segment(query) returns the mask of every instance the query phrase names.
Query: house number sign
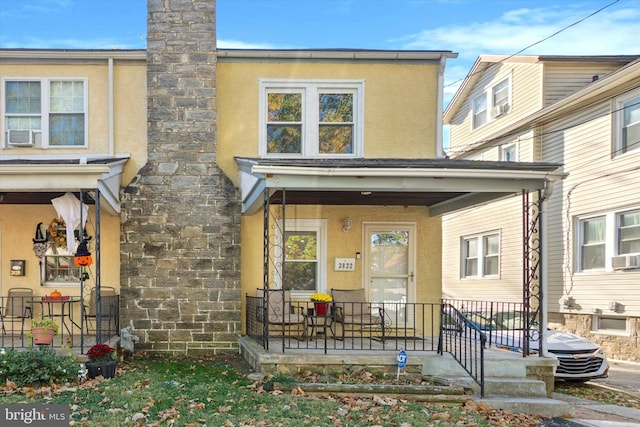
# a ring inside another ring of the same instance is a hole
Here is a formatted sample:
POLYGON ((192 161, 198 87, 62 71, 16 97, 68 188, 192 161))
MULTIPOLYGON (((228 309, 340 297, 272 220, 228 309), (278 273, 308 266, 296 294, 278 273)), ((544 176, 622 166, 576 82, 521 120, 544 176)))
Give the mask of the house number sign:
POLYGON ((334 269, 334 271, 354 271, 355 267, 355 258, 335 258, 334 269))

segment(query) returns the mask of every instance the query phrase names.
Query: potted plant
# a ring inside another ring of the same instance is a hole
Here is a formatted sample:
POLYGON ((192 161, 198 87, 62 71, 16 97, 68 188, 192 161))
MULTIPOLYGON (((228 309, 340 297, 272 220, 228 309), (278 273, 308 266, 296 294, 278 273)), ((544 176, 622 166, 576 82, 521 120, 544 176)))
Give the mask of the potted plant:
POLYGON ((98 376, 102 376, 105 378, 113 378, 115 374, 117 362, 115 358, 116 354, 115 349, 107 344, 99 343, 91 347, 86 354, 89 360, 85 365, 87 372, 88 378, 95 378, 98 376))
POLYGON ((46 317, 40 319, 33 319, 32 321, 31 334, 36 345, 51 345, 56 334, 58 330, 58 326, 57 322, 50 318, 46 317))
POLYGON ((328 312, 327 308, 329 303, 332 302, 332 297, 325 293, 315 293, 310 296, 310 300, 314 303, 315 308, 315 312, 317 316, 325 316, 328 312))

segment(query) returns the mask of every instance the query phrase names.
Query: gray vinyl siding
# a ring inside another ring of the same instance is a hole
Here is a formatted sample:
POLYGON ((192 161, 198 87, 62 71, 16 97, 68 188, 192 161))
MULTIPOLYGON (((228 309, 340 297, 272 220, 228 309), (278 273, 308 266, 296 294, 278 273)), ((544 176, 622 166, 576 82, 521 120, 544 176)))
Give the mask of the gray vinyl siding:
POLYGON ((464 153, 466 147, 474 142, 482 140, 501 128, 517 121, 542 108, 542 65, 529 63, 514 63, 507 62, 489 67, 477 82, 470 94, 451 122, 450 129, 450 154, 454 157, 460 153, 464 153), (506 114, 492 119, 484 125, 476 129, 472 129, 473 111, 472 105, 474 99, 508 77, 511 77, 511 92, 510 111, 506 114))
POLYGON ((478 207, 469 211, 445 216, 442 221, 443 237, 443 297, 448 298, 484 300, 518 302, 522 301, 522 256, 516 254, 522 254, 521 199, 519 195, 487 205, 478 207), (498 278, 462 278, 462 250, 461 243, 463 238, 481 234, 488 234, 496 231, 500 236, 500 273, 498 278))
POLYGON ((594 81, 594 76, 600 78, 620 67, 620 64, 592 63, 583 64, 569 63, 557 63, 553 62, 544 64, 544 106, 546 107, 578 91, 594 81))
POLYGON ((640 290, 637 285, 640 278, 640 271, 617 271, 579 272, 576 266, 576 226, 579 218, 640 207, 640 151, 612 158, 611 153, 612 129, 611 102, 603 101, 587 111, 567 117, 546 127, 543 153, 545 160, 564 163, 570 174, 558 187, 549 206, 548 233, 548 271, 549 275, 548 304, 550 311, 559 311, 558 301, 563 294, 571 295, 575 300, 577 309, 572 311, 584 314, 593 313, 598 310, 603 314, 616 314, 609 310, 609 302, 614 301, 624 305, 623 316, 640 315, 640 290))

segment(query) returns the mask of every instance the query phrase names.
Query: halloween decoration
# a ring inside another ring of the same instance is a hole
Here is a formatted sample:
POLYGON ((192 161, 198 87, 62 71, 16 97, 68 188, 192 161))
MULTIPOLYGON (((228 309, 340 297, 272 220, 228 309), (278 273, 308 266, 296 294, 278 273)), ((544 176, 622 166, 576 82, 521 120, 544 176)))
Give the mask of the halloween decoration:
POLYGON ((48 234, 51 242, 54 243, 55 247, 67 247, 66 226, 65 222, 62 219, 54 218, 50 223, 47 229, 48 234))
POLYGON ((74 260, 75 265, 79 267, 88 266, 92 265, 92 258, 91 254, 88 249, 87 245, 90 238, 84 238, 78 246, 78 249, 75 255, 74 260))
POLYGON ((76 249, 76 243, 74 237, 74 230, 79 227, 84 229, 86 220, 88 213, 88 209, 86 205, 82 203, 71 193, 65 193, 63 196, 52 199, 51 201, 59 217, 64 219, 66 226, 66 232, 67 242, 66 246, 70 253, 74 253, 76 249))
POLYGON ((43 223, 41 221, 36 227, 35 236, 33 240, 33 250, 35 254, 38 258, 42 258, 45 254, 46 250, 46 245, 47 239, 42 231, 41 227, 43 223))

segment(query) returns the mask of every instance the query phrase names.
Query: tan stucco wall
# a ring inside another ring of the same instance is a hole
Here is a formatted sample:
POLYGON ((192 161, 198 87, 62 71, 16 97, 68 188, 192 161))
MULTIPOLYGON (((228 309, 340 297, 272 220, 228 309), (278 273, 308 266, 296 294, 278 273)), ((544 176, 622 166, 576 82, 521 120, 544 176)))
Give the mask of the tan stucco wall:
MULTIPOLYGON (((8 289, 12 287, 23 287, 32 288, 36 296, 49 294, 55 289, 59 291, 64 295, 80 295, 79 285, 62 286, 61 284, 41 286, 39 259, 34 255, 32 239, 34 238, 36 225, 41 221, 45 228, 57 215, 52 205, 0 205, 0 295, 6 296, 8 289), (10 276, 10 260, 25 260, 25 276, 10 276)), ((119 216, 111 216, 103 213, 100 218, 101 224, 101 284, 119 289, 120 265, 120 233, 119 216)), ((90 205, 87 226, 87 231, 93 238, 90 247, 94 263, 90 268, 92 278, 85 283, 85 291, 88 295, 88 288, 95 286, 95 212, 94 207, 90 205)))
MULTIPOLYGON (((80 78, 87 79, 88 91, 88 148, 50 148, 46 149, 34 147, 4 148, 0 143, 0 155, 60 155, 65 154, 94 155, 108 155, 110 151, 109 143, 108 96, 108 65, 106 60, 95 60, 88 63, 49 63, 22 61, 14 63, 0 63, 0 78, 80 78)), ((147 157, 146 144, 147 139, 146 80, 146 63, 142 61, 129 61, 115 60, 114 68, 114 154, 127 154, 131 156, 125 167, 123 178, 123 185, 128 184, 138 171, 146 162, 147 157)), ((0 135, 4 133, 4 122, 0 121, 0 135)))
MULTIPOLYGON (((441 297, 441 223, 439 217, 430 218, 428 208, 410 207, 366 206, 361 207, 353 206, 346 207, 326 206, 286 206, 286 219, 314 218, 313 219, 327 219, 327 290, 334 288, 346 289, 363 287, 363 259, 356 260, 355 272, 333 272, 334 257, 355 257, 356 252, 360 252, 364 257, 364 250, 362 222, 416 222, 416 302, 438 303, 441 297), (344 217, 352 218, 352 229, 347 232, 342 231, 344 217)), ((242 247, 241 260, 242 270, 241 275, 243 302, 245 295, 256 295, 256 289, 263 286, 263 217, 261 211, 253 215, 242 217, 242 247)))
POLYGON ((365 80, 364 99, 364 158, 432 158, 436 157, 437 77, 439 64, 395 63, 368 63, 358 64, 337 62, 317 63, 300 63, 296 62, 266 63, 226 62, 220 59, 217 70, 218 98, 218 112, 217 163, 237 186, 237 166, 233 157, 258 157, 259 97, 259 78, 365 80))

